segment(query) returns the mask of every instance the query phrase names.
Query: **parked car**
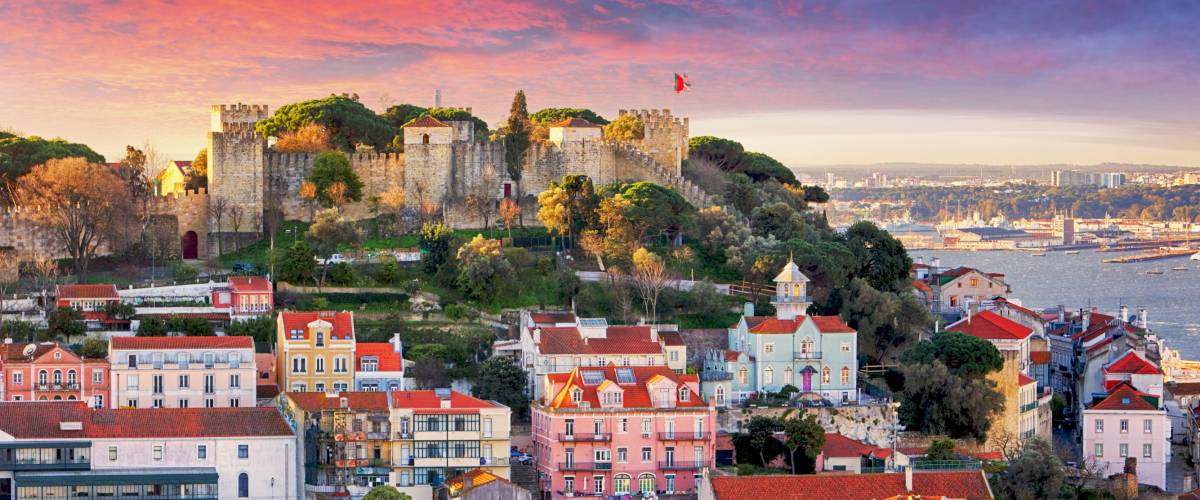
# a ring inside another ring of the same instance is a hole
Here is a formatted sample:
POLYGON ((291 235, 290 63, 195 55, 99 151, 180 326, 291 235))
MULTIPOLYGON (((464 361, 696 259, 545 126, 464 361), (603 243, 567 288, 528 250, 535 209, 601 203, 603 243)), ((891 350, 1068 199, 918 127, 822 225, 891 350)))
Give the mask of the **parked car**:
POLYGON ((232 272, 236 274, 251 274, 254 270, 252 265, 248 262, 236 262, 232 267, 232 272))
POLYGON ((316 258, 317 263, 321 265, 337 264, 344 263, 351 263, 355 260, 351 257, 347 257, 339 253, 336 253, 331 255, 329 259, 324 259, 316 258))

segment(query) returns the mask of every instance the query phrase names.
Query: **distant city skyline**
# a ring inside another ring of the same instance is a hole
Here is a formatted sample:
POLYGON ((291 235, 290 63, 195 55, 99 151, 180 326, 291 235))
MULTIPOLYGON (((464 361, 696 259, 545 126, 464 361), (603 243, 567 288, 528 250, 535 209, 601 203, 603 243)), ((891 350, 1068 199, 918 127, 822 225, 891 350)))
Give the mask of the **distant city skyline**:
POLYGON ((692 134, 729 137, 793 166, 898 162, 1024 164, 1117 162, 1193 166, 1200 162, 1200 32, 1200 4, 1184 2, 819 2, 802 4, 750 2, 644 2, 627 0, 584 4, 464 2, 353 5, 348 2, 320 2, 298 10, 273 1, 252 4, 104 2, 40 3, 21 1, 0 2, 0 54, 6 69, 0 76, 0 126, 24 133, 85 143, 114 160, 147 140, 170 159, 190 159, 204 144, 209 105, 234 102, 281 104, 338 93, 356 93, 374 110, 386 100, 431 105, 438 88, 446 105, 470 107, 493 127, 505 117, 514 90, 525 89, 531 107, 588 107, 610 118, 621 108, 666 108, 691 119, 692 134), (693 90, 676 96, 670 85, 672 72, 688 72, 693 90))

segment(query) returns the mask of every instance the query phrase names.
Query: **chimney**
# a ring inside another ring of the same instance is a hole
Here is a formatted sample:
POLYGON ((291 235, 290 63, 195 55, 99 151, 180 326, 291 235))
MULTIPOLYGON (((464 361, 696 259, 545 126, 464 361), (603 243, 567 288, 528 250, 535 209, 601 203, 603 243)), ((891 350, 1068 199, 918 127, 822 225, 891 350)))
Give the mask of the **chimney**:
POLYGON ((1144 308, 1140 308, 1138 317, 1139 323, 1139 327, 1148 331, 1147 310, 1144 308))
POLYGON ((11 344, 13 343, 13 339, 10 337, 4 339, 4 344, 11 344))
POLYGON ((1086 312, 1081 308, 1079 312, 1082 322, 1082 327, 1083 331, 1087 331, 1090 325, 1090 320, 1091 314, 1086 312))
POLYGON ((939 272, 940 266, 940 257, 934 257, 930 262, 930 273, 935 274, 939 272))
POLYGON ((447 388, 442 388, 434 390, 436 395, 440 401, 440 408, 445 409, 452 408, 451 393, 451 389, 447 388))
POLYGON ((402 342, 399 333, 394 333, 390 340, 391 345, 392 343, 393 351, 402 355, 403 351, 402 346, 402 342))
POLYGON ((912 467, 913 466, 909 465, 904 467, 905 481, 905 491, 911 493, 913 490, 913 486, 912 467))
POLYGON ((339 400, 339 407, 342 409, 349 409, 348 397, 340 397, 339 400))
POLYGON ((753 302, 744 302, 743 311, 743 316, 750 317, 754 316, 755 310, 755 306, 753 302))
POLYGON ((540 344, 540 342, 541 328, 539 327, 533 329, 533 342, 536 344, 540 344))
POLYGON ((650 341, 657 343, 659 339, 658 328, 657 324, 654 324, 649 327, 650 333, 650 341))
POLYGON ((1058 304, 1058 321, 1061 323, 1065 322, 1066 317, 1065 316, 1065 306, 1060 304, 1059 306, 1058 304))
POLYGON ((1119 309, 1119 313, 1120 321, 1122 325, 1127 323, 1129 318, 1129 308, 1125 305, 1121 305, 1119 309))

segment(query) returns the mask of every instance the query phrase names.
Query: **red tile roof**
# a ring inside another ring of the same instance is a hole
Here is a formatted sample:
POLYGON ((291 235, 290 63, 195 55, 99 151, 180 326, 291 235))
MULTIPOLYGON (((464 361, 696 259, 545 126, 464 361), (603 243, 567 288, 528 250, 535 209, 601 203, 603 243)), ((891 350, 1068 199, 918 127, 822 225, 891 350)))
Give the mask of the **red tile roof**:
POLYGON ((1122 382, 1109 392, 1108 396, 1103 400, 1088 407, 1088 409, 1109 410, 1158 410, 1157 405, 1147 400, 1155 396, 1140 392, 1135 389, 1127 382, 1122 382))
POLYGON ((550 126, 552 127, 575 127, 598 128, 599 126, 585 119, 576 117, 569 117, 550 126))
POLYGON ((163 337, 112 337, 111 342, 111 349, 136 350, 189 349, 208 349, 233 348, 254 349, 253 338, 248 336, 165 336, 163 337))
MULTIPOLYGON (((647 384, 664 378, 672 381, 678 386, 684 386, 686 382, 698 381, 697 375, 679 375, 669 368, 664 366, 617 367, 611 364, 607 367, 577 368, 568 373, 547 374, 546 376, 554 387, 562 387, 557 393, 549 395, 551 401, 547 406, 554 409, 565 408, 580 408, 578 404, 572 400, 571 393, 574 387, 582 390, 581 401, 589 402, 590 408, 602 408, 601 402, 597 389, 602 386, 615 385, 623 390, 622 402, 624 408, 652 408, 653 404, 647 384), (633 371, 634 383, 620 384, 616 374, 618 368, 629 368, 633 371), (583 379, 582 372, 597 371, 603 373, 603 381, 596 384, 586 384, 583 379)), ((689 391, 688 401, 679 401, 678 388, 672 396, 676 403, 676 407, 706 407, 707 405, 696 391, 689 391)))
POLYGON ((320 319, 332 324, 331 338, 354 339, 353 313, 348 311, 341 311, 337 312, 329 311, 310 312, 284 311, 279 314, 284 326, 283 335, 288 335, 291 330, 303 330, 303 339, 308 339, 310 334, 308 324, 320 319))
POLYGON ((269 407, 199 408, 91 409, 83 402, 22 402, 0 403, 0 430, 19 439, 116 438, 230 437, 251 436, 293 436, 292 431, 276 409, 269 407), (83 425, 81 430, 63 430, 60 423, 78 422, 83 425))
POLYGON ((913 280, 913 287, 927 294, 932 292, 931 288, 928 284, 923 281, 919 280, 913 280))
POLYGON ((341 399, 346 399, 348 409, 367 411, 389 411, 387 392, 345 392, 339 393, 307 392, 286 392, 287 397, 298 407, 309 412, 341 408, 341 399))
MULTIPOLYGON (((392 391, 392 408, 406 408, 419 410, 424 409, 441 409, 441 401, 433 390, 413 390, 411 391, 392 391)), ((473 409, 492 408, 497 406, 496 404, 455 391, 450 392, 451 409, 473 409)))
POLYGON ((684 346, 685 344, 679 332, 660 332, 659 335, 665 345, 670 346, 684 346))
POLYGON ((996 299, 994 302, 998 305, 1007 307, 1013 310, 1041 320, 1041 315, 1034 311, 1009 301, 1002 297, 996 299))
POLYGON ((55 349, 57 344, 50 342, 39 343, 21 342, 14 342, 12 343, 0 344, 0 361, 5 363, 16 362, 27 362, 36 359, 42 355, 55 349), (31 354, 27 357, 24 353, 26 347, 31 345, 36 346, 31 354))
POLYGON ((821 451, 822 455, 828 458, 860 457, 875 454, 874 456, 881 457, 886 456, 891 451, 858 441, 837 433, 825 433, 825 443, 821 451))
POLYGON ((268 292, 272 291, 271 283, 266 278, 258 276, 231 276, 228 281, 231 288, 236 292, 244 293, 251 292, 268 292))
MULTIPOLYGON (((256 368, 260 375, 263 374, 272 374, 275 368, 275 358, 274 354, 268 353, 255 353, 255 362, 256 368)), ((269 375, 269 379, 273 380, 275 378, 269 375)))
POLYGON ((661 344, 651 339, 650 326, 608 326, 606 332, 606 338, 589 338, 585 340, 576 327, 541 327, 540 344, 539 349, 541 353, 549 355, 570 354, 658 354, 662 352, 661 344))
POLYGON ((109 284, 61 284, 56 286, 56 299, 96 299, 119 300, 115 285, 109 284))
POLYGON ((945 327, 949 331, 954 331, 963 333, 986 340, 1022 340, 1028 338, 1032 333, 1031 329, 990 311, 983 311, 945 327))
POLYGON ((395 351, 391 343, 387 342, 360 342, 355 345, 356 370, 361 371, 362 364, 361 363, 363 356, 375 356, 378 360, 378 367, 377 371, 386 372, 397 372, 402 371, 402 359, 401 354, 395 351))
POLYGON ((732 350, 725 350, 725 360, 728 362, 732 362, 737 361, 740 355, 740 352, 732 350))
POLYGON ((511 483, 508 480, 481 469, 473 469, 447 480, 444 485, 451 491, 451 496, 462 490, 466 481, 470 481, 472 489, 495 481, 499 481, 503 483, 511 483))
POLYGON ((404 127, 448 127, 450 126, 429 115, 423 115, 405 124, 404 127))
POLYGON ((1018 373, 1018 385, 1023 386, 1036 383, 1036 380, 1028 376, 1023 373, 1018 373))
POLYGON ((983 471, 945 471, 941 472, 913 472, 912 477, 913 491, 906 491, 904 474, 896 473, 866 474, 771 475, 753 476, 711 476, 711 483, 717 500, 761 499, 786 500, 877 500, 905 494, 919 495, 925 498, 936 496, 977 500, 993 498, 983 471))
POLYGON ((1112 362, 1103 369, 1105 373, 1159 375, 1163 373, 1161 369, 1132 350, 1130 350, 1116 360, 1112 362))
POLYGON ((856 331, 848 325, 838 316, 811 316, 810 318, 814 321, 815 325, 820 332, 825 333, 853 333, 856 331))
POLYGON ((773 317, 768 317, 759 322, 754 326, 748 329, 750 333, 769 334, 793 334, 803 322, 803 318, 797 319, 790 319, 786 320, 773 317))
POLYGON ((1049 351, 1030 351, 1030 360, 1032 364, 1047 364, 1051 362, 1052 358, 1052 353, 1049 351))
MULTIPOLYGON (((792 334, 806 321, 811 320, 819 332, 826 333, 852 333, 856 331, 849 326, 838 316, 802 316, 794 319, 785 320, 772 317, 759 318, 755 317, 756 323, 748 329, 750 333, 770 334, 792 334)), ((748 316, 746 323, 750 324, 750 319, 748 316)))
POLYGON ((550 324, 552 325, 558 323, 576 323, 576 316, 572 313, 562 312, 560 313, 531 313, 530 316, 532 321, 536 324, 550 324))

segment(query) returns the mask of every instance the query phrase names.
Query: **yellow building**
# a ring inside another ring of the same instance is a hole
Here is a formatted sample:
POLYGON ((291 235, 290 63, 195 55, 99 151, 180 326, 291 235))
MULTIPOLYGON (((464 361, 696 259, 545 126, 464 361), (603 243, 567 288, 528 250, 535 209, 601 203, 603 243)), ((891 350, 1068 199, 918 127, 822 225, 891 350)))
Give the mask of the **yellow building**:
POLYGON ((347 311, 294 312, 285 310, 277 317, 276 377, 281 391, 294 392, 346 392, 353 386, 355 341, 353 314, 347 311))
POLYGON ((191 161, 180 161, 177 160, 169 162, 167 166, 155 177, 154 182, 158 196, 165 196, 171 194, 181 194, 186 191, 187 177, 186 170, 191 168, 191 161))

